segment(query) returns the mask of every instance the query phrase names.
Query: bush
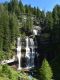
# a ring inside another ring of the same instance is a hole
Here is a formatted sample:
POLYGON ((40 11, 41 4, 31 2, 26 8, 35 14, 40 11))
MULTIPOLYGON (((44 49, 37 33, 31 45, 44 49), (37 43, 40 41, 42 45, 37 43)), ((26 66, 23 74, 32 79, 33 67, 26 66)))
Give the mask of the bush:
POLYGON ((2 65, 2 71, 3 75, 7 76, 10 80, 12 76, 11 74, 12 74, 10 70, 6 64, 4 65, 2 65))
POLYGON ((0 51, 0 61, 4 60, 5 56, 5 52, 4 51, 0 51))

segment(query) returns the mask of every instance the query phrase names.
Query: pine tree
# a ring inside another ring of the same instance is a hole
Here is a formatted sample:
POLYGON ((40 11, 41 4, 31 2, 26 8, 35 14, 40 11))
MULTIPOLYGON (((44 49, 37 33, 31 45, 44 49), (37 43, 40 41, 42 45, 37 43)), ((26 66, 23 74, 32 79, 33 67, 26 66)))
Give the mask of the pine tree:
POLYGON ((36 15, 37 15, 37 10, 35 6, 33 9, 33 14, 36 15))
POLYGON ((2 13, 2 17, 3 21, 2 19, 3 23, 4 34, 3 39, 4 39, 3 42, 3 50, 5 51, 9 51, 10 43, 10 35, 9 22, 9 18, 8 11, 4 11, 3 15, 2 13))
POLYGON ((4 6, 2 5, 0 5, 0 12, 1 10, 0 15, 0 50, 8 51, 10 45, 9 40, 10 42, 10 35, 9 31, 10 33, 9 28, 9 17, 8 12, 4 6))
POLYGON ((8 9, 11 13, 15 13, 18 17, 20 10, 19 9, 19 5, 18 0, 10 0, 10 3, 8 5, 8 9))
POLYGON ((19 0, 19 3, 20 13, 24 13, 24 8, 23 4, 21 0, 19 0))
POLYGON ((37 16, 36 14, 37 18, 40 18, 41 14, 40 10, 37 6, 37 16))
POLYGON ((45 58, 42 63, 42 65, 40 69, 40 76, 41 80, 51 80, 53 76, 53 74, 50 66, 47 60, 45 58))
POLYGON ((3 31, 3 27, 1 21, 1 15, 0 17, 0 50, 4 49, 3 48, 3 34, 4 36, 3 31))
POLYGON ((28 13, 29 12, 28 5, 25 5, 25 13, 28 13))
POLYGON ((40 18, 40 23, 41 27, 45 27, 45 13, 46 12, 42 11, 41 11, 40 15, 41 13, 40 18))
POLYGON ((4 7, 1 3, 0 5, 0 50, 4 49, 3 48, 3 37, 4 33, 2 32, 4 32, 3 29, 3 23, 2 14, 4 10, 4 7))
POLYGON ((19 33, 19 27, 17 18, 15 14, 15 13, 11 14, 10 15, 10 19, 9 23, 11 36, 11 42, 15 42, 14 41, 18 35, 19 33))
POLYGON ((53 9, 52 13, 53 15, 53 23, 54 21, 53 26, 53 41, 58 42, 60 42, 60 5, 56 5, 53 9))
POLYGON ((46 15, 46 26, 50 28, 51 30, 53 27, 53 20, 52 13, 51 12, 47 12, 46 15))
POLYGON ((33 25, 33 21, 31 16, 27 16, 26 25, 26 29, 30 31, 32 30, 33 25))

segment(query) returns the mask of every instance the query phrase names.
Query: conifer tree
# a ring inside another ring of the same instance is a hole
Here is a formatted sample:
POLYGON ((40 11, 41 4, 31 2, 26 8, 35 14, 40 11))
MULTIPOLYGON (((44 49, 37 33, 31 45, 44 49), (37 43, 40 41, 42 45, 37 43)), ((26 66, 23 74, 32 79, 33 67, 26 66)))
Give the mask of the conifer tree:
POLYGON ((10 3, 8 5, 8 10, 12 13, 16 12, 15 13, 18 17, 19 11, 20 13, 19 6, 18 0, 10 0, 10 3))
POLYGON ((10 40, 10 36, 9 25, 9 17, 8 12, 4 6, 2 5, 0 5, 0 12, 1 10, 0 15, 0 49, 6 51, 8 51, 10 45, 10 41, 9 43, 10 40))
POLYGON ((19 0, 19 5, 20 13, 24 13, 24 8, 23 4, 21 0, 19 0))
POLYGON ((11 38, 11 42, 15 42, 14 41, 18 35, 19 33, 19 27, 17 18, 15 14, 15 13, 11 14, 10 15, 10 22, 9 20, 10 28, 11 38))
POLYGON ((51 80, 53 76, 52 70, 47 60, 45 58, 42 63, 42 65, 40 69, 40 79, 43 80, 51 80))
POLYGON ((26 30, 27 28, 30 32, 31 30, 33 25, 33 21, 31 16, 28 16, 26 22, 26 30))
POLYGON ((4 39, 3 42, 3 49, 4 51, 8 51, 10 46, 10 35, 9 22, 9 18, 8 11, 4 11, 3 15, 2 13, 2 17, 3 21, 2 19, 3 23, 4 34, 3 39, 4 39))
POLYGON ((0 50, 4 49, 3 48, 3 35, 4 35, 3 31, 2 20, 1 16, 2 18, 2 16, 0 14, 0 50))

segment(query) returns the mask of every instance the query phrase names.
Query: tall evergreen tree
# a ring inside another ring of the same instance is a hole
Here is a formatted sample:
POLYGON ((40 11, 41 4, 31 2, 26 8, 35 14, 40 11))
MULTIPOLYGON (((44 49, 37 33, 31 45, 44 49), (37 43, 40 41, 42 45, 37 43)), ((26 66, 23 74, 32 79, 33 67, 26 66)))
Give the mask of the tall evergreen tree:
POLYGON ((50 66, 47 60, 45 58, 42 63, 42 65, 40 69, 40 76, 41 80, 51 80, 53 76, 53 74, 50 66))
POLYGON ((31 32, 33 25, 33 21, 31 16, 27 16, 26 25, 26 29, 30 30, 31 32))
POLYGON ((25 13, 28 13, 29 9, 28 11, 28 5, 25 5, 25 13))
POLYGON ((18 35, 19 33, 19 27, 17 18, 15 14, 15 13, 11 14, 10 15, 10 22, 9 20, 10 28, 11 38, 11 42, 15 42, 14 41, 18 35))
POLYGON ((37 6, 37 16, 36 14, 37 18, 40 18, 41 14, 40 10, 37 6))
POLYGON ((47 12, 46 15, 46 26, 50 28, 51 30, 53 27, 53 20, 52 13, 51 12, 47 12))
POLYGON ((3 37, 4 33, 3 28, 3 23, 2 14, 4 10, 4 6, 0 4, 0 50, 3 50, 3 37))
POLYGON ((18 0, 10 0, 10 3, 8 4, 8 8, 11 13, 14 13, 15 11, 16 15, 18 15, 20 10, 19 9, 19 5, 18 0))
POLYGON ((37 10, 35 6, 33 9, 33 14, 36 15, 37 15, 37 10))
POLYGON ((4 49, 2 50, 8 51, 10 45, 9 40, 10 42, 10 37, 9 24, 9 17, 8 12, 4 6, 2 4, 0 7, 1 12, 0 13, 0 34, 1 32, 0 36, 0 40, 1 44, 0 47, 4 49))
POLYGON ((45 12, 43 11, 41 11, 40 19, 40 23, 41 27, 45 27, 45 12))
POLYGON ((4 34, 3 39, 4 37, 3 45, 3 49, 4 51, 8 51, 10 46, 10 35, 9 22, 9 18, 8 11, 4 11, 4 13, 2 15, 3 22, 4 34))
POLYGON ((60 11, 60 6, 58 5, 56 5, 53 10, 52 15, 53 13, 53 19, 54 22, 53 25, 54 23, 53 27, 54 25, 53 29, 54 39, 57 43, 58 42, 60 41, 59 35, 60 37, 60 13, 59 15, 60 11))
POLYGON ((24 13, 25 12, 23 4, 21 0, 19 0, 19 3, 20 13, 24 13))

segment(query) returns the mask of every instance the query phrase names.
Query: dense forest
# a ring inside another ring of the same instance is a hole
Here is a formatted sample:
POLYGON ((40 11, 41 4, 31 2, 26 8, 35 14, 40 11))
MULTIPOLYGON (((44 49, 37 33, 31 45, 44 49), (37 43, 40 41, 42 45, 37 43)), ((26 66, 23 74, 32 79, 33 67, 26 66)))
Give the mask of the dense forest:
MULTIPOLYGON (((59 64, 60 58, 59 60, 60 54, 60 5, 56 5, 53 9, 52 11, 47 11, 46 13, 43 9, 42 11, 37 7, 31 7, 31 5, 23 5, 22 1, 20 0, 21 1, 15 0, 10 0, 10 2, 0 3, 0 61, 4 59, 8 59, 12 57, 13 57, 13 56, 15 53, 15 51, 14 51, 16 47, 16 40, 18 36, 23 36, 27 35, 28 32, 28 37, 31 33, 32 34, 33 25, 39 25, 42 29, 40 34, 41 35, 37 37, 38 48, 39 60, 38 58, 39 62, 40 63, 45 57, 48 60, 52 68, 54 77, 52 77, 56 80, 60 80, 60 62, 59 64), (24 17, 21 15, 25 15, 26 17, 26 21, 24 21, 24 17), (31 18, 31 17, 35 19, 34 20, 32 19, 31 18)), ((44 80, 52 80, 50 79, 41 79, 44 80)), ((46 64, 48 64, 48 63, 45 59, 46 64)), ((43 63, 44 65, 44 60, 43 63)), ((42 66, 43 68, 43 65, 42 66)), ((39 71, 38 72, 39 74, 39 71)))

